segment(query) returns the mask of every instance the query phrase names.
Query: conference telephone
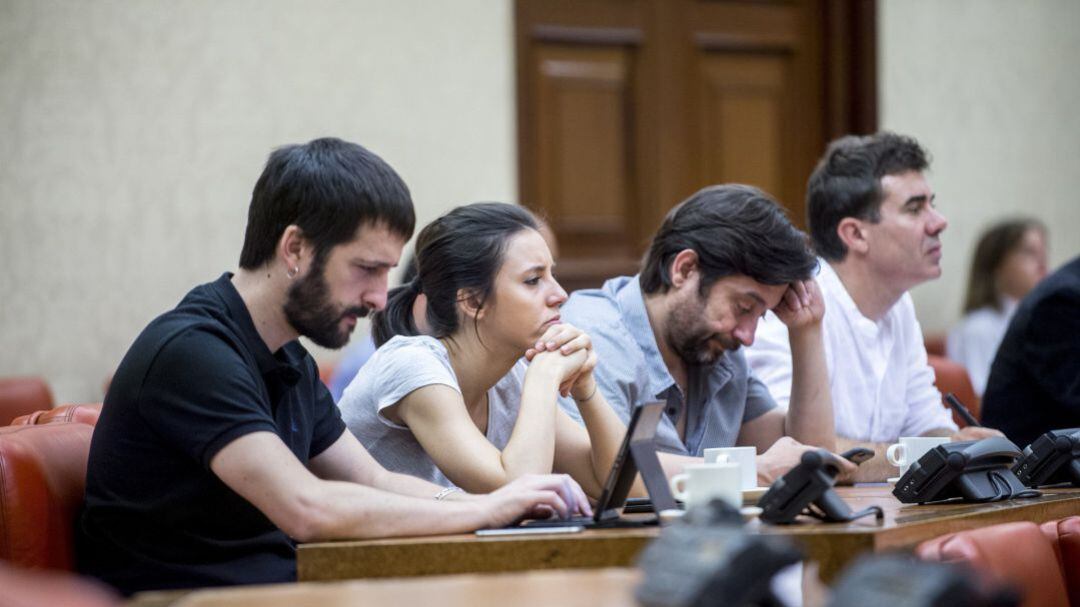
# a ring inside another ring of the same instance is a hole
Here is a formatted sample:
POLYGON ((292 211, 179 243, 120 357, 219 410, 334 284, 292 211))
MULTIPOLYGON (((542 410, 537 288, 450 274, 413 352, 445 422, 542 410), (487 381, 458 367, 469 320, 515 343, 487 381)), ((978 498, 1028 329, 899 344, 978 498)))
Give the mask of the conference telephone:
POLYGON ((769 490, 759 500, 758 505, 762 510, 761 519, 769 523, 784 524, 793 523, 801 513, 829 522, 845 522, 873 514, 880 521, 883 517, 883 510, 876 505, 854 513, 833 488, 840 471, 835 455, 823 450, 812 450, 804 453, 797 465, 770 486, 769 490))
POLYGON ((1029 487, 1066 483, 1070 483, 1075 487, 1080 487, 1080 428, 1051 430, 1038 438, 1025 448, 1019 460, 1013 468, 1013 472, 1023 484, 1029 487))
POLYGON ((1003 437, 992 437, 981 440, 953 442, 938 445, 925 453, 918 461, 914 462, 896 484, 893 493, 902 503, 925 503, 957 498, 972 502, 984 502, 1037 496, 1041 494, 1024 486, 1010 468, 1022 454, 1015 444, 1003 437))

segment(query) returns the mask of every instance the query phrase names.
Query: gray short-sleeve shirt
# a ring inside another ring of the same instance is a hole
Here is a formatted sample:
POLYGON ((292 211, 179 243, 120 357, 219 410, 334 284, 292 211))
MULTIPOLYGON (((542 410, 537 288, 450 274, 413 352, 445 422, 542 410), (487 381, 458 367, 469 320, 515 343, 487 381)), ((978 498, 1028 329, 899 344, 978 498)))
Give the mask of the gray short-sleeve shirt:
MULTIPOLYGON (((342 416, 349 429, 381 465, 391 471, 412 475, 443 486, 453 486, 417 440, 409 428, 391 421, 381 413, 384 409, 397 403, 410 393, 425 386, 439 384, 449 386, 460 393, 460 387, 449 360, 449 355, 441 342, 429 336, 395 336, 376 351, 345 390, 339 403, 342 416)), ((489 414, 486 437, 500 451, 507 444, 516 421, 526 368, 525 362, 520 361, 488 392, 489 414)))
POLYGON ((684 396, 664 363, 647 316, 638 276, 616 278, 606 281, 601 289, 580 290, 574 293, 560 311, 562 319, 590 334, 598 359, 595 376, 606 399, 626 423, 634 407, 651 402, 666 402, 665 412, 657 431, 658 445, 662 451, 702 457, 704 448, 735 446, 741 425, 758 417, 776 406, 765 385, 753 376, 742 351, 727 351, 713 365, 689 367, 688 395, 684 396), (683 407, 687 408, 686 440, 681 439, 675 426, 683 407))

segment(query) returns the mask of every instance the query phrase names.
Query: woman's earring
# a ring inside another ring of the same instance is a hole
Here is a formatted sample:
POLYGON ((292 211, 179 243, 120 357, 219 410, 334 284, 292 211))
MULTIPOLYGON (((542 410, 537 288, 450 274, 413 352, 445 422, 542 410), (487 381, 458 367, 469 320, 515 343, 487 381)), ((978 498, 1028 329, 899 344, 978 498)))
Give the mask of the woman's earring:
POLYGON ((287 277, 291 279, 295 277, 298 274, 299 270, 298 266, 297 266, 287 270, 287 277))

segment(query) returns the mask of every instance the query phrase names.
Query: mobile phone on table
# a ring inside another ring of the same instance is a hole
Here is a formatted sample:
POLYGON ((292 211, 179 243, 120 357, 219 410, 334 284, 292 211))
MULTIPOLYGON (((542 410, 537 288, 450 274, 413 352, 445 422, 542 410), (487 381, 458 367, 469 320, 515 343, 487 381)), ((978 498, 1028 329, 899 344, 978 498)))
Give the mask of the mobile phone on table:
POLYGON ((502 536, 525 535, 552 534, 566 534, 579 533, 584 531, 585 527, 580 525, 572 525, 561 527, 515 527, 477 530, 475 534, 482 537, 487 536, 502 536))
POLYGON ((840 456, 858 465, 874 457, 874 451, 870 449, 862 447, 855 447, 841 453, 840 456))

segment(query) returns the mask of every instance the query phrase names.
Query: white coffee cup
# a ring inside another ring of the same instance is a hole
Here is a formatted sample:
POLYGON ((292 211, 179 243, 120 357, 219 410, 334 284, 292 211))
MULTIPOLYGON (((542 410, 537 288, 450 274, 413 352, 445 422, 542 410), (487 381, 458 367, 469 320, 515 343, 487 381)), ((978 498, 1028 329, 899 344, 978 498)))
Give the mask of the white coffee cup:
POLYGON ((728 448, 708 448, 704 450, 704 459, 706 463, 713 463, 721 461, 737 462, 741 468, 741 480, 740 485, 742 490, 757 488, 756 447, 730 447, 728 448))
POLYGON ((889 462, 900 469, 900 476, 905 475, 911 464, 917 461, 928 451, 939 445, 945 444, 950 441, 950 437, 901 437, 896 444, 890 445, 886 452, 886 456, 889 462))
POLYGON ((685 503, 688 508, 708 503, 715 498, 720 498, 735 508, 742 507, 742 494, 740 484, 740 464, 732 462, 693 464, 684 467, 684 472, 671 478, 671 487, 675 498, 685 503))

